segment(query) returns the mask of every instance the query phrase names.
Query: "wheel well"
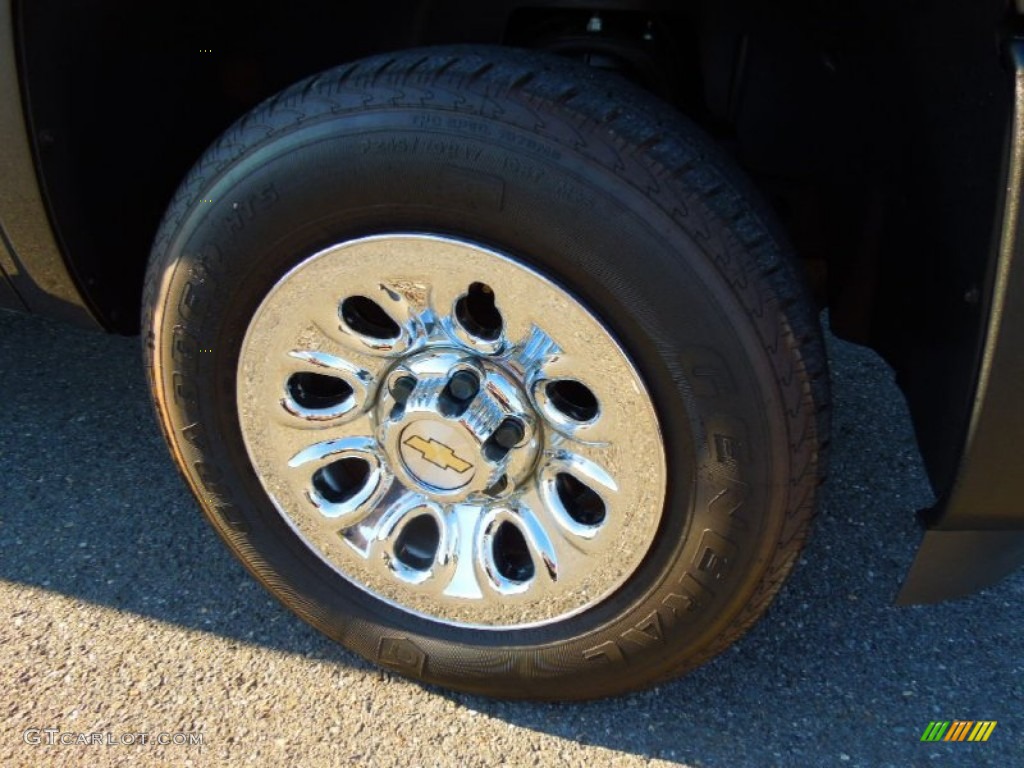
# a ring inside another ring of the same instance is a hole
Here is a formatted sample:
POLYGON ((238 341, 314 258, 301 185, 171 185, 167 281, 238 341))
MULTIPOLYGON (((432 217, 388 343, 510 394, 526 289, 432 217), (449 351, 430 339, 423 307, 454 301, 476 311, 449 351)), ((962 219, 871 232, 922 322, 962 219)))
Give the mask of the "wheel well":
MULTIPOLYGON (((276 6, 272 15, 255 13, 247 0, 159 0, 142 4, 126 0, 68 4, 59 0, 15 1, 20 67, 30 130, 53 223, 63 251, 89 304, 106 327, 124 333, 137 332, 143 269, 161 216, 189 168, 225 129, 260 102, 298 80, 334 65, 373 54, 433 44, 476 43, 546 47, 557 44, 551 30, 563 27, 560 38, 564 43, 582 13, 573 0, 493 0, 391 0, 383 12, 380 3, 300 0, 276 6)), ((663 0, 599 0, 608 28, 593 38, 606 55, 603 63, 650 86, 675 65, 659 40, 657 60, 618 38, 639 23, 675 24, 687 15, 663 0)))

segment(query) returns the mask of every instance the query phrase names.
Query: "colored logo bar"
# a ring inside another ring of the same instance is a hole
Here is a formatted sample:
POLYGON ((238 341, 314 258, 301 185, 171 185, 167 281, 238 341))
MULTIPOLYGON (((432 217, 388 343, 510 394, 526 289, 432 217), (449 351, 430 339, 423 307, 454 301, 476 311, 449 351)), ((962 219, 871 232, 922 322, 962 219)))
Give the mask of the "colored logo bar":
POLYGON ((921 741, 988 741, 998 721, 931 721, 921 736, 921 741))

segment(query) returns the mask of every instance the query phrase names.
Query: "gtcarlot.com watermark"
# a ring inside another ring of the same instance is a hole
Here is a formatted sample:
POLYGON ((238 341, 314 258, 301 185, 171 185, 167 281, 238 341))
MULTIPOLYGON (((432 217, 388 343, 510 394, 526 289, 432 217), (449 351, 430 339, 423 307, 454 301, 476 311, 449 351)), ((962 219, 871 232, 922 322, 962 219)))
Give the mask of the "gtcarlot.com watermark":
POLYGON ((153 745, 192 746, 202 746, 204 733, 166 732, 82 732, 64 731, 58 728, 28 728, 22 734, 23 742, 29 745, 49 746, 95 745, 100 746, 149 746, 153 745))

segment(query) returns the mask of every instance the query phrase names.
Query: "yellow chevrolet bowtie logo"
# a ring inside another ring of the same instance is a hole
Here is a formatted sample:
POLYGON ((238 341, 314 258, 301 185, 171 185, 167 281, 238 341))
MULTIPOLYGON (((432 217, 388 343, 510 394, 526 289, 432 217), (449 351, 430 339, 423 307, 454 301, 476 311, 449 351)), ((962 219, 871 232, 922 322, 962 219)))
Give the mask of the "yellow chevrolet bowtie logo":
POLYGON ((472 464, 458 457, 450 447, 431 438, 425 439, 418 435, 414 435, 404 441, 404 444, 421 453, 425 460, 443 469, 452 469, 458 473, 463 473, 471 468, 472 464))

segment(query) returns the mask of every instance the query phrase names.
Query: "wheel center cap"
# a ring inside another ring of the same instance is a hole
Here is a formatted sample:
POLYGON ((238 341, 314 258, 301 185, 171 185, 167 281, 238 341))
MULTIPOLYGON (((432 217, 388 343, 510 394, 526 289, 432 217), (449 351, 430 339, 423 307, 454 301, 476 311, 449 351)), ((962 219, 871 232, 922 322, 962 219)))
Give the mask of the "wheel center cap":
POLYGON ((410 355, 392 368, 377 404, 378 439, 393 471, 406 486, 437 501, 456 502, 478 494, 494 497, 512 491, 529 476, 536 462, 541 438, 539 420, 523 389, 510 372, 469 352, 437 347, 410 355))
POLYGON ((445 491, 452 491, 463 487, 473 479, 475 466, 473 462, 478 459, 479 446, 473 445, 463 430, 448 424, 431 419, 422 419, 411 424, 402 430, 399 438, 401 459, 409 473, 417 480, 426 485, 445 491))

